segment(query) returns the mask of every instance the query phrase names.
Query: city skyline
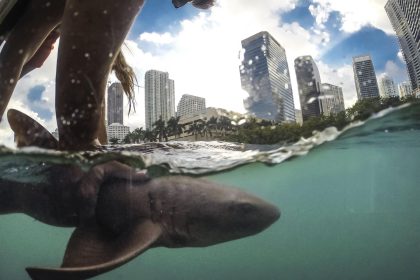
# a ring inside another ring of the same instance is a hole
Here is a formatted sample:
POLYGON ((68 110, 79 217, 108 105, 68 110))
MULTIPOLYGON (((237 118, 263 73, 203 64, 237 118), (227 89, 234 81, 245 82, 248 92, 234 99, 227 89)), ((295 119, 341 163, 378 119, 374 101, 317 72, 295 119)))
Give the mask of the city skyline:
MULTIPOLYGON (((347 107, 352 105, 356 100, 356 92, 352 77, 351 56, 363 53, 371 53, 374 58, 375 68, 379 75, 385 72, 394 78, 396 85, 408 79, 396 37, 384 8, 386 0, 356 0, 351 3, 332 0, 325 1, 313 0, 304 1, 292 0, 284 1, 262 0, 256 3, 233 0, 216 0, 216 6, 208 11, 197 10, 188 5, 180 9, 173 9, 169 1, 148 1, 129 34, 123 49, 129 64, 133 66, 138 78, 138 85, 144 86, 144 73, 150 69, 158 69, 171 73, 171 77, 176 81, 178 94, 175 99, 177 104, 183 93, 195 93, 206 98, 208 107, 220 107, 240 112, 244 111, 242 102, 247 96, 240 85, 238 52, 241 48, 241 40, 262 30, 266 30, 275 37, 287 51, 288 63, 291 67, 295 58, 304 55, 311 54, 318 66, 323 82, 335 84, 343 88, 344 100, 347 107), (366 9, 357 9, 362 4, 366 9)), ((9 106, 29 114, 50 130, 54 130, 56 126, 54 107, 54 79, 57 47, 42 68, 21 79, 9 106)), ((136 91, 136 111, 126 118, 125 123, 132 128, 144 126, 144 90, 139 87, 136 91)), ((3 121, 0 125, 0 142, 9 144, 13 141, 7 121, 3 121)), ((294 71, 290 71, 292 89, 294 93, 295 107, 299 109, 297 95, 297 84, 294 71)), ((128 103, 126 98, 123 106, 127 109, 128 103)), ((110 82, 117 81, 113 75, 110 82)))

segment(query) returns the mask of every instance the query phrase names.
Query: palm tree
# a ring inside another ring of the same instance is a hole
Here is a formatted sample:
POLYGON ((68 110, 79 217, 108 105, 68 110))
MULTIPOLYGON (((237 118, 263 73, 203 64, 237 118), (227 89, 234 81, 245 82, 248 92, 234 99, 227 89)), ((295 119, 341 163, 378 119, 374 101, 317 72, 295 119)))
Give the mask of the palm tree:
POLYGON ((152 142, 156 142, 156 135, 154 131, 152 130, 147 129, 144 133, 143 138, 145 141, 152 142))
POLYGON ((167 131, 167 127, 166 126, 165 121, 162 120, 162 117, 160 117, 153 125, 154 129, 153 130, 158 137, 160 143, 161 142, 165 139, 165 141, 168 141, 167 131))
POLYGON ((143 127, 139 127, 141 128, 136 128, 132 133, 133 142, 138 144, 142 140, 144 140, 144 136, 145 130, 144 132, 143 127))
POLYGON ((223 136, 225 136, 226 135, 226 131, 228 131, 232 130, 232 125, 231 121, 228 117, 224 116, 222 116, 219 118, 218 125, 219 130, 223 132, 223 136))
POLYGON ((180 136, 183 132, 183 125, 179 124, 180 118, 180 116, 176 117, 172 117, 168 120, 167 124, 168 134, 171 136, 175 136, 180 137, 180 136))
POLYGON ((111 145, 115 145, 119 144, 120 140, 119 139, 114 137, 115 138, 111 138, 109 141, 109 142, 111 145))
POLYGON ((188 133, 195 136, 195 140, 197 140, 198 133, 199 134, 201 134, 203 126, 202 123, 204 122, 201 120, 196 120, 190 125, 187 131, 187 133, 188 133))
POLYGON ((217 117, 214 117, 214 116, 210 118, 206 123, 206 125, 208 129, 210 135, 212 138, 212 132, 216 132, 217 134, 217 117))
POLYGON ((122 142, 122 143, 126 144, 130 144, 134 143, 134 141, 133 136, 134 136, 132 132, 129 132, 124 138, 122 142))

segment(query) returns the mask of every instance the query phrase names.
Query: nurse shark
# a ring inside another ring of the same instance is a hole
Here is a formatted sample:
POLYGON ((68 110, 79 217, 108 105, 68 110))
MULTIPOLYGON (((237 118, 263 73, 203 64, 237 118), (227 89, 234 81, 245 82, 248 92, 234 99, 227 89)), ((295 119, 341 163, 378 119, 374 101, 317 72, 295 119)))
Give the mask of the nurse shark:
MULTIPOLYGON (((93 217, 89 219, 81 219, 83 208, 80 198, 80 183, 90 174, 105 174, 107 170, 120 165, 116 162, 110 162, 93 167, 87 174, 74 166, 55 166, 48 170, 48 181, 39 184, 21 183, 0 179, 0 214, 15 213, 24 213, 46 224, 64 227, 75 227, 66 249, 61 267, 57 268, 30 267, 26 269, 33 280, 61 280, 86 279, 109 271, 126 263, 151 248, 158 247, 176 248, 187 247, 205 247, 257 234, 267 228, 281 216, 277 207, 255 196, 240 190, 207 180, 182 176, 170 176, 152 179, 141 179, 132 181, 116 176, 103 176, 96 199, 93 217)), ((54 140, 45 129, 27 116, 13 109, 8 115, 12 128, 16 133, 21 146, 28 145, 35 140, 38 146, 53 147, 54 140), (26 128, 32 129, 28 135, 26 128)))

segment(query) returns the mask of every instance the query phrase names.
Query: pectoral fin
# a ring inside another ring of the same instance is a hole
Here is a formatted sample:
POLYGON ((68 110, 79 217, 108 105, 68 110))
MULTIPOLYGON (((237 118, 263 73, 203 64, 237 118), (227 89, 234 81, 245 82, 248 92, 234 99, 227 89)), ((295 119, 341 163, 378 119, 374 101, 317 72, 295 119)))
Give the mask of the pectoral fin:
POLYGON ((47 149, 58 149, 58 140, 47 130, 43 126, 33 119, 25 114, 17 110, 9 109, 7 114, 8 120, 11 127, 15 134, 17 145, 19 147, 31 146, 35 146, 47 149))
POLYGON ((134 258, 149 248, 161 235, 161 227, 149 221, 144 221, 131 227, 117 236, 108 233, 98 226, 82 227, 75 230, 70 239, 63 261, 62 267, 58 269, 40 268, 26 268, 28 274, 35 280, 55 280, 59 279, 66 280, 87 279, 108 271, 120 266, 134 258))

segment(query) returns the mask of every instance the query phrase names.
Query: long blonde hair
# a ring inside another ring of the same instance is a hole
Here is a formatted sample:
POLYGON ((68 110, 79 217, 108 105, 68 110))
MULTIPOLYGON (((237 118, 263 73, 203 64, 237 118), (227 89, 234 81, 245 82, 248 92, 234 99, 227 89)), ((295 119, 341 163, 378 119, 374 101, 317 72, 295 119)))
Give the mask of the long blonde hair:
POLYGON ((121 83, 123 89, 129 101, 129 114, 130 114, 132 106, 135 113, 135 92, 134 88, 137 83, 137 78, 132 67, 128 65, 124 56, 121 50, 120 50, 113 64, 112 69, 114 71, 117 78, 121 83))

